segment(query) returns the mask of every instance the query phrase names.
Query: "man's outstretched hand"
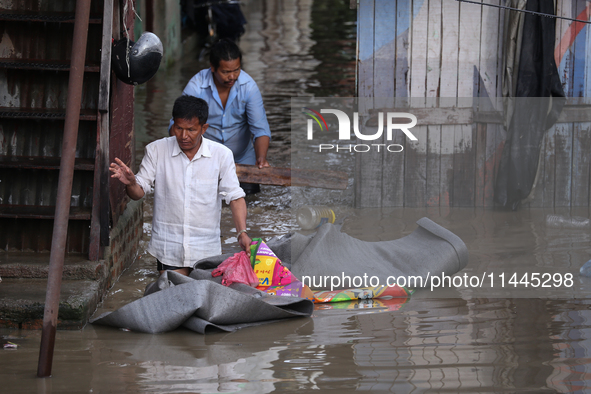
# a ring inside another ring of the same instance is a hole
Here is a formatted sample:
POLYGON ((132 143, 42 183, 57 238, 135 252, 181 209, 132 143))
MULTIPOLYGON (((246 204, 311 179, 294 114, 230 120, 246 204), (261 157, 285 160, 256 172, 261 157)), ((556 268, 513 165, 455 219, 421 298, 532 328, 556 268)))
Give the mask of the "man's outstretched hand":
POLYGON ((109 169, 112 173, 111 177, 117 179, 126 186, 126 191, 129 197, 135 200, 139 200, 144 196, 144 192, 142 188, 137 184, 135 176, 132 170, 124 163, 118 158, 115 158, 115 162, 111 163, 109 169))
POLYGON ((115 162, 111 163, 109 169, 113 173, 110 177, 118 179, 125 185, 132 185, 136 183, 135 176, 129 167, 124 164, 119 158, 115 158, 115 162))

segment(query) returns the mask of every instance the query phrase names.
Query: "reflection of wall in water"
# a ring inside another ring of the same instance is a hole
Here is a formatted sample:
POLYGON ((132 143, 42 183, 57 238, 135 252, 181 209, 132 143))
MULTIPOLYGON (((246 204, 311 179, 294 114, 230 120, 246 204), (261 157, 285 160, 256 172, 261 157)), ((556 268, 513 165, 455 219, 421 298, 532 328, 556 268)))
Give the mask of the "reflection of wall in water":
POLYGON ((397 313, 381 313, 356 316, 361 338, 353 346, 357 371, 363 375, 358 387, 370 391, 405 392, 429 390, 458 390, 471 392, 486 388, 504 389, 508 390, 530 387, 543 387, 552 370, 547 364, 553 359, 553 348, 548 340, 551 317, 543 300, 499 300, 477 299, 470 301, 454 299, 441 300, 435 303, 431 300, 412 300, 413 307, 397 313))
POLYGON ((560 311, 553 316, 553 326, 560 324, 561 330, 553 330, 557 333, 551 332, 550 338, 553 342, 554 359, 548 364, 554 368, 552 372, 547 378, 547 385, 558 392, 570 392, 587 389, 591 368, 587 361, 591 355, 591 314, 584 302, 570 306, 583 309, 560 311))
POLYGON ((310 38, 311 8, 312 0, 296 1, 261 0, 248 2, 243 5, 243 10, 248 20, 246 32, 239 42, 243 55, 244 70, 257 81, 262 94, 269 123, 271 127, 274 146, 288 145, 290 131, 290 101, 292 97, 303 96, 318 63, 309 52, 314 44, 310 38))

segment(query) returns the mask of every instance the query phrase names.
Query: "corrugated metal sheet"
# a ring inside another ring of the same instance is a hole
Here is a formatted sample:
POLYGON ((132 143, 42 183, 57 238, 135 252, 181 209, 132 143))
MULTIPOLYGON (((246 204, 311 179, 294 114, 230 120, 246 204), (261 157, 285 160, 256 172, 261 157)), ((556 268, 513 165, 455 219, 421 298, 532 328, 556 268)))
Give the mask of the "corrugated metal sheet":
MULTIPOLYGON (((25 23, 13 21, 0 22, 0 35, 3 39, 0 43, 0 57, 5 58, 30 59, 59 60, 67 61, 68 66, 71 54, 73 23, 25 23)), ((89 43, 86 53, 86 63, 99 64, 100 60, 101 25, 90 24, 88 34, 89 43)))
MULTIPOLYGON (((64 122, 59 120, 15 119, 0 119, 0 156, 5 156, 9 157, 16 156, 60 157, 62 146, 62 139, 64 122)), ((96 148, 96 123, 89 121, 80 121, 79 126, 76 157, 90 159, 94 159, 96 148)))
MULTIPOLYGON (((3 250, 10 251, 33 251, 38 252, 49 251, 51 247, 51 240, 53 229, 53 220, 45 220, 5 218, 0 218, 0 229, 10 229, 10 231, 0 231, 0 246, 3 250)), ((86 221, 77 221, 71 220, 68 225, 69 229, 68 234, 66 251, 73 253, 87 253, 90 233, 89 223, 86 221)))
MULTIPOLYGON (((49 250, 50 246, 59 170, 68 86, 76 0, 57 1, 43 0, 0 0, 0 250, 49 250)), ((91 215, 93 204, 93 188, 95 184, 95 161, 97 153, 97 117, 102 37, 102 16, 103 0, 92 1, 86 54, 81 113, 76 148, 76 161, 72 192, 67 251, 85 253, 89 251, 91 215)), ((110 134, 110 153, 133 165, 133 87, 114 80, 111 90, 110 124, 114 126, 110 134)), ((128 199, 121 184, 112 185, 110 197, 115 224, 128 199)), ((126 16, 128 25, 133 32, 134 13, 130 8, 126 16)), ((108 230, 108 214, 101 224, 108 230)), ((100 209, 109 210, 108 204, 102 203, 100 209)), ((119 27, 115 27, 115 33, 119 34, 119 27)))
MULTIPOLYGON (((66 12, 73 13, 75 10, 76 0, 63 0, 59 1, 51 0, 0 0, 0 9, 22 11, 47 12, 66 12)), ((100 14, 102 11, 102 1, 95 0, 91 2, 91 14, 100 14)))
MULTIPOLYGON (((75 0, 59 1, 37 0, 0 0, 0 248, 7 250, 22 250, 45 251, 50 249, 57 189, 69 76, 69 66, 71 55, 75 0)), ((87 253, 90 241, 90 214, 92 203, 97 133, 96 121, 99 79, 100 49, 102 37, 102 1, 92 1, 82 100, 82 113, 77 140, 76 155, 77 159, 73 181, 67 251, 87 253)))
MULTIPOLYGON (((65 109, 67 98, 68 80, 69 76, 67 72, 49 71, 41 71, 10 69, 2 69, 0 73, 0 107, 45 109, 65 109)), ((84 77, 82 100, 82 110, 97 109, 99 73, 88 73, 84 77)))
MULTIPOLYGON (((0 205, 4 205, 8 204, 15 205, 44 206, 55 206, 59 172, 54 170, 37 170, 6 168, 0 168, 0 205)), ((85 207, 90 208, 92 204, 93 171, 75 171, 73 180, 71 206, 85 207)))

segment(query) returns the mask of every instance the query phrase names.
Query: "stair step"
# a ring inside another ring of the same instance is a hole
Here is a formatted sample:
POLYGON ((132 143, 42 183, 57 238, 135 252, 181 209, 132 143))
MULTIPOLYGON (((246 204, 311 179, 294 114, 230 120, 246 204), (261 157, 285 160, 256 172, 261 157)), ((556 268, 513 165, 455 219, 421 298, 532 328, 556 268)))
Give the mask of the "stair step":
MULTIPOLYGON (((15 69, 30 70, 53 71, 70 71, 70 61, 62 60, 29 59, 1 58, 0 61, 0 68, 15 69)), ((84 68, 84 72, 99 72, 101 67, 97 64, 86 64, 84 68)))
MULTIPOLYGON (((18 156, 0 156, 0 168, 34 169, 60 170, 60 166, 61 158, 57 157, 40 157, 18 156)), ((74 168, 75 170, 90 171, 94 171, 94 159, 84 159, 76 158, 74 168)))
MULTIPOLYGON (((0 9, 0 21, 34 22, 72 23, 74 23, 76 14, 68 12, 54 12, 32 11, 20 11, 0 9)), ((90 14, 89 24, 102 24, 102 17, 98 14, 90 14)))
MULTIPOLYGON (((43 318, 47 284, 47 279, 7 279, 3 278, 0 284, 0 327, 28 329, 41 329, 43 325, 43 318)), ((83 327, 96 308, 99 301, 99 282, 90 280, 76 280, 74 281, 63 281, 61 286, 58 319, 58 329, 79 329, 83 327)))
MULTIPOLYGON (((54 219, 55 215, 55 206, 18 205, 4 204, 0 204, 0 218, 18 218, 41 219, 54 219)), ((69 220, 91 220, 91 207, 70 207, 69 220)))
MULTIPOLYGON (((38 119, 65 119, 66 113, 65 109, 30 108, 0 107, 0 118, 38 119)), ((80 120, 96 121, 97 117, 97 110, 81 110, 80 116, 80 120)))
MULTIPOLYGON (((8 278, 25 278, 46 279, 48 275, 50 256, 49 252, 38 253, 30 252, 0 252, 0 276, 4 281, 8 278)), ((103 278, 106 274, 106 267, 104 261, 89 261, 87 254, 73 253, 69 253, 64 257, 63 274, 63 280, 98 280, 103 278)))

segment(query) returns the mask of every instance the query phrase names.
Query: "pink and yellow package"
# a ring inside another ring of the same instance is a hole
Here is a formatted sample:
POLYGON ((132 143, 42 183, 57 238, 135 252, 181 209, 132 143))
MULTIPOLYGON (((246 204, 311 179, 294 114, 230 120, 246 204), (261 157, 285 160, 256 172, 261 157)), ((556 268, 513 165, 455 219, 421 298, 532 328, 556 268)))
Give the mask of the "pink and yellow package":
POLYGON ((251 247, 251 262, 253 269, 259 280, 259 286, 275 286, 288 285, 297 280, 288 269, 281 264, 281 262, 269 247, 259 238, 254 238, 251 247))
POLYGON ((264 291, 270 294, 281 296, 290 296, 310 299, 314 300, 314 295, 310 289, 296 278, 281 262, 269 247, 259 238, 254 238, 251 247, 251 262, 253 269, 259 280, 259 285, 257 289, 264 291))

